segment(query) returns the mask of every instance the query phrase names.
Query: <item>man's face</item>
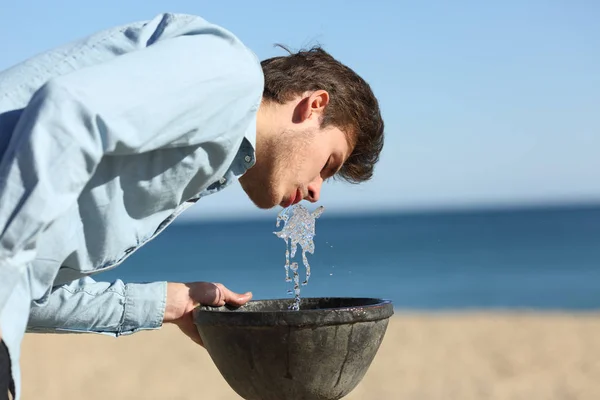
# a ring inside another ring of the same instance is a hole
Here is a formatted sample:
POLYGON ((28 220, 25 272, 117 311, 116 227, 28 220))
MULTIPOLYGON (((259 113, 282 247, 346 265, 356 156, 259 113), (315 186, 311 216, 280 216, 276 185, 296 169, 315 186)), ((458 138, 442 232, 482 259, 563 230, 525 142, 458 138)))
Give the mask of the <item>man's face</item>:
POLYGON ((323 96, 314 98, 310 96, 299 102, 275 107, 268 118, 263 118, 268 122, 262 125, 259 117, 257 135, 256 164, 240 178, 241 185, 252 201, 260 208, 267 209, 278 205, 287 207, 304 199, 313 202, 319 201, 322 182, 334 175, 341 167, 351 152, 343 130, 330 126, 324 129, 320 127, 320 115, 327 101, 327 93, 323 96))

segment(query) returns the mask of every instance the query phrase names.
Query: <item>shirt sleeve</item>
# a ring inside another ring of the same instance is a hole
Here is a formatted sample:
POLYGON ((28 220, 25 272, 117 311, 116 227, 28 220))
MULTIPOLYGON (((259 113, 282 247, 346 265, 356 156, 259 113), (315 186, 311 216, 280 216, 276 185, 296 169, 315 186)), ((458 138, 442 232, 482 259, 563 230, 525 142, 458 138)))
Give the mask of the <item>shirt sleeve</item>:
POLYGON ((105 282, 95 282, 91 277, 86 277, 68 284, 54 288, 46 299, 40 304, 33 302, 27 327, 28 332, 91 332, 117 336, 130 334, 141 330, 156 329, 161 327, 163 323, 166 300, 166 282, 138 283, 132 283, 124 284, 120 279, 111 283, 105 282))
MULTIPOLYGON (((260 101, 263 82, 262 70, 255 56, 234 38, 210 25, 205 30, 199 29, 193 34, 167 39, 133 52, 121 55, 105 63, 81 69, 48 81, 34 95, 22 113, 7 150, 0 164, 0 283, 16 282, 16 276, 25 274, 36 254, 36 238, 49 224, 66 211, 75 201, 95 170, 102 157, 149 152, 160 148, 194 146, 242 139, 231 137, 231 132, 240 132, 240 126, 249 122, 260 101)), ((0 312, 3 307, 10 290, 0 290, 0 312)))

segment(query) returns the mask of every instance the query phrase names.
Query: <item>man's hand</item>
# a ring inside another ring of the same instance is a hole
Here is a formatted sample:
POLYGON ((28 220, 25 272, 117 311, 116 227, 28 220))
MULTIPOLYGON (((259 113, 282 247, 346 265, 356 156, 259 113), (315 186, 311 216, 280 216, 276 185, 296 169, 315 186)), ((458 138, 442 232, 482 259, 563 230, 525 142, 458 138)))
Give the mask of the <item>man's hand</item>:
POLYGON ((244 294, 240 294, 232 292, 220 283, 199 282, 185 283, 175 283, 169 282, 167 285, 167 300, 164 317, 164 323, 173 323, 179 327, 181 331, 197 343, 203 345, 202 341, 196 327, 193 322, 192 310, 198 305, 221 306, 227 304, 238 306, 244 305, 252 298, 252 294, 248 292, 244 294))

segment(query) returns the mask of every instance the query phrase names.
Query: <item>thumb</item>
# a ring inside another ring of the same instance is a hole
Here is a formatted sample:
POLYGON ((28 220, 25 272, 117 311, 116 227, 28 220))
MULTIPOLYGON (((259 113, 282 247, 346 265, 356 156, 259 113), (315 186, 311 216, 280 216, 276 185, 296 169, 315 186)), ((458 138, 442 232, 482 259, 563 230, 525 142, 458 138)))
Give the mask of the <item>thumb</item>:
POLYGON ((240 294, 232 291, 220 284, 216 284, 219 290, 221 295, 220 297, 221 301, 219 301, 220 305, 228 304, 236 306, 241 306, 245 304, 252 299, 252 292, 247 292, 243 294, 240 294))
POLYGON ((229 297, 226 301, 227 304, 230 304, 236 306, 241 306, 245 304, 251 300, 252 298, 252 294, 253 293, 249 292, 243 294, 239 294, 232 292, 231 293, 231 297, 229 297))

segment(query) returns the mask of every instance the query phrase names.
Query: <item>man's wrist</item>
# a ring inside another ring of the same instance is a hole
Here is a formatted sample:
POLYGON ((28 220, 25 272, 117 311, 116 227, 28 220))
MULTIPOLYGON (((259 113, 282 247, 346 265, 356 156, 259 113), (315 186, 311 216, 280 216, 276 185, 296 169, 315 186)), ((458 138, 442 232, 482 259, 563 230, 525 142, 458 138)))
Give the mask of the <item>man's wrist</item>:
POLYGON ((190 308, 191 300, 189 293, 189 287, 183 283, 169 282, 167 284, 167 289, 166 302, 163 323, 174 323, 183 317, 190 308))

